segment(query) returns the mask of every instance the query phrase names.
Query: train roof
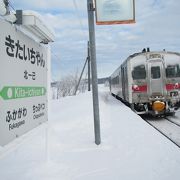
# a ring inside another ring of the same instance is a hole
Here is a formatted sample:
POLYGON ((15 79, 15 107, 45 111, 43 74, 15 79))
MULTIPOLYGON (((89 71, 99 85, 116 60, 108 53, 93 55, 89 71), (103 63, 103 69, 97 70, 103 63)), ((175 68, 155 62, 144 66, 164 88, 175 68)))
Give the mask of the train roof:
POLYGON ((147 51, 135 53, 129 56, 126 60, 122 62, 120 66, 113 72, 111 76, 118 70, 121 66, 122 65, 133 58, 138 56, 145 55, 146 57, 146 55, 155 53, 158 54, 156 53, 167 54, 171 54, 175 55, 180 56, 180 53, 176 52, 168 51, 162 50, 164 51, 147 51))
POLYGON ((127 59, 136 57, 137 56, 145 54, 144 55, 150 54, 157 53, 171 54, 174 54, 180 56, 180 53, 176 52, 166 51, 151 51, 147 52, 141 52, 135 53, 129 56, 127 59))
POLYGON ((131 55, 124 61, 123 61, 122 65, 123 64, 135 57, 143 55, 145 55, 145 56, 149 54, 155 54, 153 53, 159 54, 157 53, 162 54, 173 54, 179 56, 180 56, 180 53, 176 52, 168 51, 163 51, 165 50, 161 51, 148 51, 135 53, 131 55))

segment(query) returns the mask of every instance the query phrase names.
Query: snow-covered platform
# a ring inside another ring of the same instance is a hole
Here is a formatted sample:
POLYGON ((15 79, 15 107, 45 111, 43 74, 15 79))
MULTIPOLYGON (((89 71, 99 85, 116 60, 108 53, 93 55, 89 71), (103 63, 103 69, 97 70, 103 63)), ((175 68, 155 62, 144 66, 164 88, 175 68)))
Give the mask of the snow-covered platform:
POLYGON ((108 89, 101 87, 99 89, 101 132, 102 143, 98 147, 94 142, 94 133, 92 99, 91 92, 80 94, 75 97, 68 97, 51 101, 51 112, 49 122, 42 125, 21 137, 18 138, 13 142, 4 147, 0 147, 0 179, 5 180, 10 180, 14 179, 23 180, 121 180, 167 180, 171 179, 175 180, 179 180, 180 158, 180 149, 154 129, 145 122, 137 115, 133 113, 130 109, 114 98, 109 93, 108 89))

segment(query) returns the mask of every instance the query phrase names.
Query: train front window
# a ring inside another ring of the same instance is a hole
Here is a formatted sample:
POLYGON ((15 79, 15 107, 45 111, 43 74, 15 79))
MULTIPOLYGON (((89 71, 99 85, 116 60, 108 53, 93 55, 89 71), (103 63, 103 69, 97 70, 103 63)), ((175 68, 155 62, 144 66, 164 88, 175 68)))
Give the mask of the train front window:
POLYGON ((180 68, 178 64, 176 65, 168 65, 166 69, 166 77, 169 78, 180 77, 180 68))
POLYGON ((161 75, 160 74, 160 67, 158 66, 154 66, 152 67, 151 68, 151 78, 154 79, 159 79, 161 75))
POLYGON ((135 67, 134 68, 132 72, 132 74, 133 80, 144 79, 146 78, 146 70, 144 65, 140 65, 135 67))

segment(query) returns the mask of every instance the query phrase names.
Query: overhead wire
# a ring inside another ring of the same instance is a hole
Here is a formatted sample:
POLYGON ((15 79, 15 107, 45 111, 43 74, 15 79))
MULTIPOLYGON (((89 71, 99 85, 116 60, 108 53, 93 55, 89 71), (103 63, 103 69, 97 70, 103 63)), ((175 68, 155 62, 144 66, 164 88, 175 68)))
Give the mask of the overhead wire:
MULTIPOLYGON (((82 33, 85 34, 83 25, 79 12, 79 11, 76 1, 77 0, 73 0, 74 10, 75 8, 76 15, 78 19, 82 33)), ((59 59, 60 61, 61 58, 56 54, 52 51, 52 55, 55 57, 56 61, 56 62, 60 63, 59 59)), ((61 63, 62 65, 62 60, 61 63)))
MULTIPOLYGON (((79 13, 79 10, 77 5, 76 0, 73 0, 73 3, 76 14, 77 17, 80 25, 81 30, 84 36, 85 35, 86 35, 85 31, 83 30, 85 29, 82 22, 81 17, 79 13)), ((86 39, 86 41, 87 41, 87 40, 86 39)), ((86 78, 86 77, 85 76, 85 78, 86 78)), ((82 80, 81 79, 81 81, 82 81, 82 80)))
POLYGON ((16 10, 13 5, 11 1, 9 0, 7 0, 7 2, 9 6, 12 10, 16 11, 16 10))
POLYGON ((4 5, 7 10, 6 15, 10 13, 12 9, 14 12, 12 13, 16 12, 16 11, 10 0, 2 0, 2 3, 4 3, 4 5))
POLYGON ((59 65, 65 66, 65 64, 63 64, 61 60, 61 63, 60 60, 61 58, 56 54, 52 51, 51 50, 52 55, 56 58, 54 58, 58 64, 59 65))
POLYGON ((73 3, 76 13, 78 19, 82 30, 83 33, 84 31, 83 24, 80 17, 79 12, 78 6, 77 5, 76 0, 73 0, 73 3))

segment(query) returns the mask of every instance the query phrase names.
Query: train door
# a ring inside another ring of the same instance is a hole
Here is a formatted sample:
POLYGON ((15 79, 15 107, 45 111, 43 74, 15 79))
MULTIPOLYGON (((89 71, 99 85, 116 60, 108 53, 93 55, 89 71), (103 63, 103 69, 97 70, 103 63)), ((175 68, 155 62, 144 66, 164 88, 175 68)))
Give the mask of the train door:
POLYGON ((127 72, 127 64, 121 68, 122 76, 122 91, 123 99, 127 101, 128 101, 129 96, 128 95, 128 79, 127 75, 128 77, 127 72))
POLYGON ((152 96, 163 96, 164 94, 164 77, 163 77, 164 75, 163 68, 164 70, 163 66, 164 68, 163 61, 161 60, 155 60, 151 61, 151 59, 148 63, 148 68, 149 84, 148 88, 149 86, 149 95, 152 96))
POLYGON ((122 96, 124 100, 125 98, 125 72, 124 67, 121 67, 121 73, 122 77, 121 75, 122 79, 121 78, 122 85, 122 96))

